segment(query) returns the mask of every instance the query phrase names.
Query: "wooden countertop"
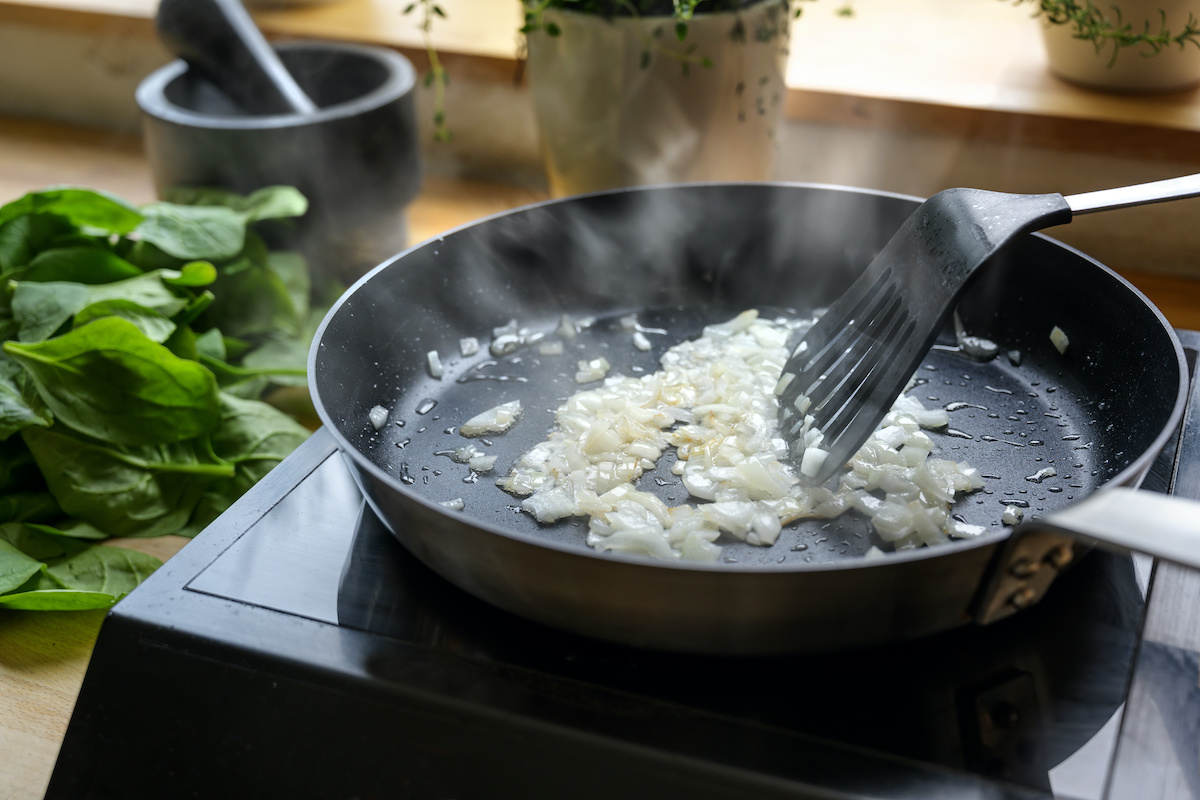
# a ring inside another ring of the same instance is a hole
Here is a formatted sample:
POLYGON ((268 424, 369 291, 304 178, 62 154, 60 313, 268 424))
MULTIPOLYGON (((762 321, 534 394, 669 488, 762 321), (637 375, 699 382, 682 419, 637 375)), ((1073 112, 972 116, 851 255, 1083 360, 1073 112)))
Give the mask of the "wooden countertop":
MULTIPOLYGON (((798 29, 801 54, 793 67, 793 85, 801 87, 789 97, 789 113, 840 122, 887 117, 894 126, 962 130, 978 135, 1061 139, 1072 134, 1062 121, 1081 115, 1120 135, 1082 144, 1083 148, 1135 150, 1152 140, 1156 149, 1147 157, 1167 160, 1196 145, 1192 133, 1200 130, 1200 116, 1192 94, 1165 96, 1148 106, 1122 97, 1093 100, 1081 108, 1077 92, 1062 91, 1038 68, 1038 56, 1026 52, 1022 62, 1016 53, 974 53, 968 69, 947 70, 938 58, 901 66, 871 63, 857 72, 804 71, 803 64, 816 68, 831 50, 852 45, 834 18, 810 13, 798 29), (952 73, 953 107, 941 96, 924 96, 921 82, 903 80, 909 69, 952 73), (997 71, 1020 76, 1004 94, 984 89, 997 71)), ((43 795, 103 616, 101 612, 45 613, 0 611, 0 800, 25 800, 43 795)), ((105 189, 137 203, 154 199, 151 179, 137 136, 58 124, 0 118, 0 203, 48 185, 68 183, 105 189)), ((413 240, 420 241, 480 217, 546 197, 536 189, 431 176, 408 213, 413 240)), ((264 25, 280 35, 302 35, 307 31, 335 37, 353 14, 376 14, 382 30, 408 40, 392 42, 420 52, 412 26, 397 33, 400 2, 351 0, 298 12, 264 12, 264 25)), ((1126 274, 1177 327, 1200 329, 1200 280, 1132 272, 1126 274)), ((16 14, 121 14, 145 22, 154 0, 26 0, 0 3, 0 23, 16 14)), ((903 7, 928 6, 934 36, 966 36, 961 0, 914 0, 903 7)), ((1026 20, 1000 0, 980 0, 992 25, 988 41, 1002 41, 1026 20)), ((497 34, 483 37, 496 46, 472 55, 487 70, 510 62, 516 45, 497 34)), ((478 26, 490 27, 489 17, 452 12, 453 25, 443 29, 442 37, 474 37, 478 26)), ((170 537, 133 544, 167 558, 186 541, 170 537)), ((900 7, 880 0, 855 0, 862 15, 876 11, 894 22, 900 7)), ((462 9, 464 0, 443 0, 448 7, 462 9)), ((508 20, 498 30, 515 30, 508 20)), ((888 30, 881 22, 879 37, 888 30)))

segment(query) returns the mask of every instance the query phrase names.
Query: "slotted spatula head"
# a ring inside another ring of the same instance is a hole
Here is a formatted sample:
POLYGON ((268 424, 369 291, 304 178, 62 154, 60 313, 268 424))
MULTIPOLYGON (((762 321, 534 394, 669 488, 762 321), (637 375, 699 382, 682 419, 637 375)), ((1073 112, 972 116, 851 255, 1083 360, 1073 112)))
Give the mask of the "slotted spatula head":
POLYGON ((781 432, 793 461, 808 480, 824 482, 849 460, 871 434, 902 391, 948 319, 973 274, 1005 243, 1026 233, 1070 221, 1073 212, 1060 194, 1022 195, 961 188, 942 191, 919 206, 844 295, 827 310, 803 338, 784 367, 779 391, 781 432), (820 430, 822 441, 806 449, 805 433, 820 430))

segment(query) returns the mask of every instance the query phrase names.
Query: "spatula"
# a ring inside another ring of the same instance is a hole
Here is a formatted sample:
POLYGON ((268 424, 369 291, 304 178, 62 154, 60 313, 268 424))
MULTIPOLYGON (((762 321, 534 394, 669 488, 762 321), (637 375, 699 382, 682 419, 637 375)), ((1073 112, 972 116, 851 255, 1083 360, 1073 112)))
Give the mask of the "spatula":
POLYGON ((973 274, 1004 244, 1025 234, 1070 221, 1074 215, 1196 196, 1200 194, 1200 174, 1161 181, 1067 196, 1056 194, 1023 195, 962 188, 944 190, 920 205, 850 287, 809 330, 784 367, 779 393, 779 422, 792 459, 806 478, 819 484, 833 475, 865 442, 902 391, 948 319, 973 274))

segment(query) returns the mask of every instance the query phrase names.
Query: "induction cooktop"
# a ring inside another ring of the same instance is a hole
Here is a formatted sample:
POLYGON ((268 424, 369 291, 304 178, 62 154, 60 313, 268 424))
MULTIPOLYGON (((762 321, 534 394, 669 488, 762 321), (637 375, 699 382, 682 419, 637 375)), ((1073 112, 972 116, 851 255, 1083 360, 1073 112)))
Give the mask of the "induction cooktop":
MULTIPOLYGON (((51 799, 156 797, 421 798, 1102 798, 1200 797, 1200 574, 1165 562, 1095 550, 1064 575, 1042 603, 1011 618, 894 646, 846 653, 755 658, 676 655, 609 644, 550 629, 489 606, 448 584, 407 553, 364 503, 351 472, 328 434, 320 430, 209 528, 112 610, 102 628, 47 795, 51 799)), ((1200 386, 1192 385, 1192 404, 1177 440, 1160 456, 1143 488, 1200 498, 1200 386)), ((1193 364, 1200 335, 1183 332, 1193 364)))

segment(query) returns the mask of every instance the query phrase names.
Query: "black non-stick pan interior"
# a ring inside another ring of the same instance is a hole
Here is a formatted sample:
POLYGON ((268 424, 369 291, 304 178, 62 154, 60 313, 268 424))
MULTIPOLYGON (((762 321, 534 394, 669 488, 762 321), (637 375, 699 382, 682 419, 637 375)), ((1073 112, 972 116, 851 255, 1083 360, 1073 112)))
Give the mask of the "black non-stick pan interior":
MULTIPOLYGON (((314 392, 320 411, 348 445, 419 503, 436 504, 462 498, 462 511, 447 511, 486 529, 584 550, 585 520, 539 525, 494 483, 520 454, 547 436, 556 406, 582 387, 573 380, 577 361, 604 356, 617 374, 653 373, 664 349, 750 307, 764 314, 807 314, 829 303, 870 260, 915 206, 910 198, 823 187, 772 185, 705 185, 626 191, 548 203, 483 221, 411 250, 366 277, 346 296, 322 329, 313 356, 314 392), (521 399, 525 418, 509 432, 484 438, 484 449, 498 457, 494 474, 477 475, 444 454, 466 442, 456 427, 485 408, 521 399), (541 355, 531 346, 498 358, 486 352, 492 329, 513 320, 552 339, 563 315, 595 321, 557 355, 541 355), (647 353, 636 349, 620 319, 634 313, 653 346, 647 353), (425 355, 436 350, 447 371, 439 380, 430 375, 425 355), (460 338, 477 337, 484 348, 475 356, 460 356, 460 338), (389 410, 388 423, 376 431, 368 416, 374 405, 389 410)), ((927 406, 950 408, 950 429, 933 434, 942 457, 968 461, 984 474, 987 487, 960 502, 954 512, 989 531, 984 540, 1004 536, 1001 514, 1011 504, 1034 516, 1062 506, 1108 482, 1134 482, 1167 433, 1182 383, 1178 345, 1160 315, 1128 284, 1090 259, 1042 237, 1028 237, 999 256, 974 283, 959 311, 968 332, 998 342, 1003 354, 984 362, 960 353, 949 329, 919 371, 914 396, 927 406), (1049 338, 1055 325, 1068 334, 1070 346, 1061 354, 1049 338)), ((834 521, 803 521, 788 528, 772 548, 728 542, 723 557, 731 564, 780 570, 860 556, 873 544, 886 548, 865 520, 852 512, 834 521)), ((688 500, 667 455, 638 484, 674 506, 688 500)))

